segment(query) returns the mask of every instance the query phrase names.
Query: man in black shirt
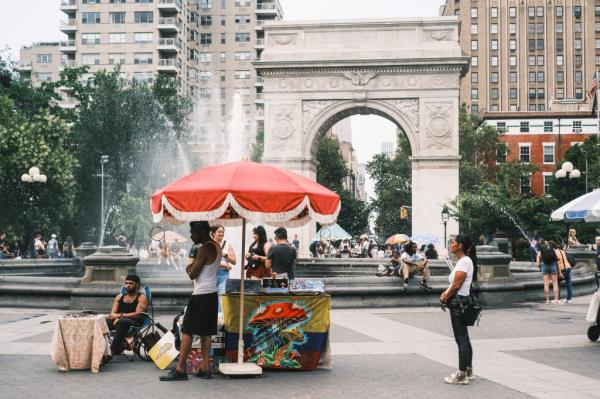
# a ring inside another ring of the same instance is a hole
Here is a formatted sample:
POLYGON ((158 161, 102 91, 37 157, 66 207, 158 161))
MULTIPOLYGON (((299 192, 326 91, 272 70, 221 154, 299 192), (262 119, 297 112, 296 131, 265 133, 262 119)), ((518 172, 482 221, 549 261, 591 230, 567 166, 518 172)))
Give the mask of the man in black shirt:
POLYGON ((271 246, 267 255, 266 266, 276 273, 279 274, 287 273, 289 279, 295 279, 294 271, 296 263, 297 253, 296 248, 290 244, 287 238, 287 232, 285 228, 279 228, 274 231, 276 244, 271 246))

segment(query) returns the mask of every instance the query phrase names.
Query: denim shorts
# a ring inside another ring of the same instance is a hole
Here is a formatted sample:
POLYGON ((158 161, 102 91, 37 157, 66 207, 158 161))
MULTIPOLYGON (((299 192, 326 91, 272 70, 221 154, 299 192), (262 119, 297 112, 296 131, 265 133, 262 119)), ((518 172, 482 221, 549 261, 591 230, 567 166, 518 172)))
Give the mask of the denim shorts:
POLYGON ((547 264, 543 262, 541 264, 541 270, 542 274, 556 274, 557 272, 557 265, 554 261, 554 263, 547 264))

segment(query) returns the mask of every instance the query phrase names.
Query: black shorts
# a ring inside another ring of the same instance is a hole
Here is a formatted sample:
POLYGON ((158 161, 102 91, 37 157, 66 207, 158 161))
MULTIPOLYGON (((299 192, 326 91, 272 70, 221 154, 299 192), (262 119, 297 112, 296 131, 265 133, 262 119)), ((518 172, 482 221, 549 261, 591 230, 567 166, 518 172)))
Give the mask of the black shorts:
POLYGON ((189 335, 210 336, 217 334, 218 304, 218 292, 196 295, 192 295, 188 303, 182 325, 182 332, 189 335))

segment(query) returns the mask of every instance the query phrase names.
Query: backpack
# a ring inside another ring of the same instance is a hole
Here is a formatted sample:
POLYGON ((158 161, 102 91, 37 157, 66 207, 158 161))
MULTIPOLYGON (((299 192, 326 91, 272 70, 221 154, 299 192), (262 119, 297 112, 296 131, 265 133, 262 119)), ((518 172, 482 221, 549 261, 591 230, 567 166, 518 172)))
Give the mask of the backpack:
POLYGON ((551 264, 556 262, 557 260, 556 254, 553 248, 549 247, 550 246, 545 246, 540 249, 541 253, 541 258, 544 264, 551 264))

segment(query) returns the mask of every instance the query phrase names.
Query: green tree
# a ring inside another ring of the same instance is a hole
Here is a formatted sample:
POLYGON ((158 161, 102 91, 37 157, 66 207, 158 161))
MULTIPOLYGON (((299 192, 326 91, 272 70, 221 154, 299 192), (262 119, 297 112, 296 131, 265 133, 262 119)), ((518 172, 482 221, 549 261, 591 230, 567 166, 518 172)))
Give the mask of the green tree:
POLYGON ((394 159, 381 154, 376 155, 372 161, 367 164, 367 171, 375 183, 374 190, 377 198, 371 200, 371 209, 376 215, 375 224, 378 233, 389 235, 399 233, 411 234, 411 219, 404 220, 400 219, 400 206, 411 206, 411 195, 412 191, 411 176, 411 163, 409 157, 411 153, 410 143, 403 133, 398 136, 399 143, 398 150, 394 159))
POLYGON ((321 184, 336 192, 340 195, 342 203, 341 209, 338 218, 338 224, 348 231, 351 235, 359 235, 369 231, 369 227, 368 222, 370 211, 367 205, 359 199, 354 198, 353 194, 343 188, 343 180, 350 174, 342 156, 338 142, 330 137, 324 136, 318 144, 316 158, 318 164, 317 173, 317 181, 321 184))
POLYGON ((262 158, 264 151, 264 122, 260 120, 257 124, 257 130, 256 135, 255 142, 252 146, 251 155, 250 157, 252 161, 257 162, 262 162, 262 158))

